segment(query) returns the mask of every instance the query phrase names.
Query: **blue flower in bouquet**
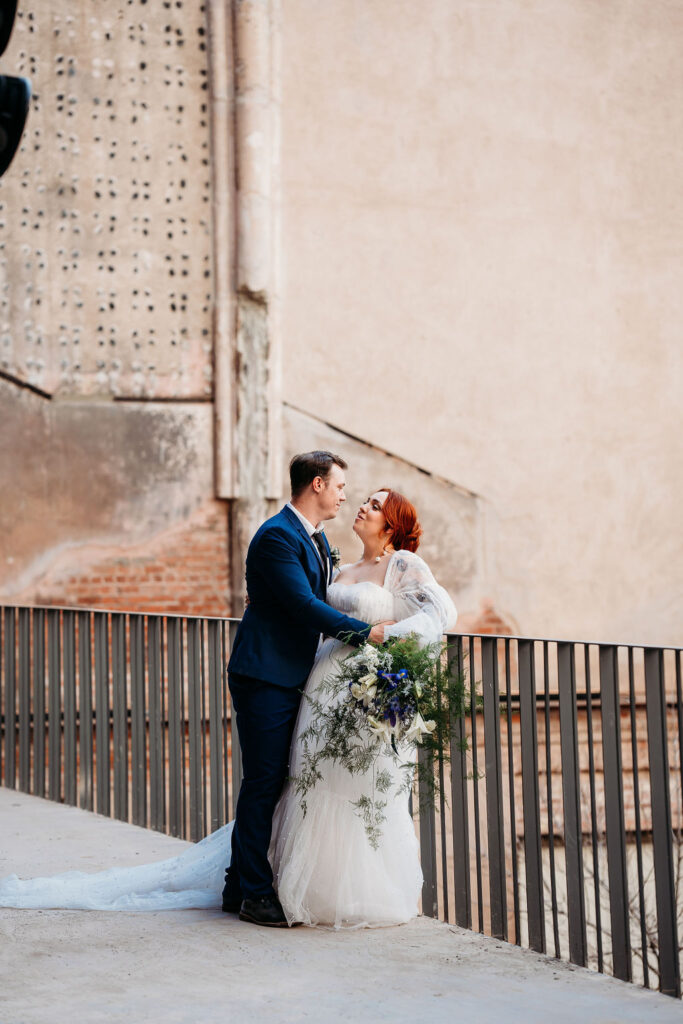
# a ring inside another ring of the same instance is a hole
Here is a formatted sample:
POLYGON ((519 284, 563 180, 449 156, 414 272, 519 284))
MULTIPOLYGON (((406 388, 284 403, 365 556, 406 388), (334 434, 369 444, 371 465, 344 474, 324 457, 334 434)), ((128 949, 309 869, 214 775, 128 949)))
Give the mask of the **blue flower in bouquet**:
POLYGON ((392 658, 391 652, 365 644, 345 662, 349 695, 355 706, 364 717, 367 728, 375 738, 387 743, 396 753, 397 743, 409 736, 411 742, 419 742, 420 737, 432 731, 434 723, 425 721, 418 713, 421 688, 405 667, 392 671, 392 658))

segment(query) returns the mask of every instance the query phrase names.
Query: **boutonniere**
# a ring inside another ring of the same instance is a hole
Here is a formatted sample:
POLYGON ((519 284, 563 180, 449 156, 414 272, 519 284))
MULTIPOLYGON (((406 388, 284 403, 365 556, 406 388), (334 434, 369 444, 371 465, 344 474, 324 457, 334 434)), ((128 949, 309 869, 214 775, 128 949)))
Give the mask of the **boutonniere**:
POLYGON ((330 548, 330 556, 333 569, 339 568, 341 562, 341 558, 340 549, 336 546, 330 548))

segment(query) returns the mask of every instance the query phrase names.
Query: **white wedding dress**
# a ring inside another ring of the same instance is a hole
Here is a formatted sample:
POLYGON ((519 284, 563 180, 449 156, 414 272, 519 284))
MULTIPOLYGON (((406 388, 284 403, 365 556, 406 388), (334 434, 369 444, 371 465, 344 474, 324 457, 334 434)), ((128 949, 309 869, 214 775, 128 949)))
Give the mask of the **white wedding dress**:
MULTIPOLYGON (((380 760, 396 779, 394 788, 380 798, 388 800, 377 850, 370 845, 363 822, 351 803, 363 795, 373 795, 374 774, 352 775, 340 766, 330 762, 322 780, 307 794, 305 815, 294 785, 288 781, 275 811, 269 856, 273 867, 276 890, 290 922, 346 928, 389 926, 415 917, 422 883, 418 844, 405 792, 396 793, 404 778, 389 753, 380 760)), ((75 871, 44 878, 20 879, 14 874, 0 881, 0 907, 144 911, 220 907, 225 868, 230 856, 231 822, 176 857, 161 862, 89 873, 75 871)), ((391 556, 383 586, 368 582, 347 584, 333 582, 328 589, 328 602, 341 611, 372 624, 385 619, 399 619, 387 632, 394 636, 417 633, 425 643, 436 642, 455 622, 456 612, 450 597, 436 582, 425 562, 414 553, 399 551, 391 556)), ((320 647, 304 692, 315 694, 320 683, 334 674, 337 663, 353 649, 329 638, 320 647)), ((311 705, 304 697, 295 729, 289 773, 295 778, 302 754, 299 737, 311 722, 311 705)))

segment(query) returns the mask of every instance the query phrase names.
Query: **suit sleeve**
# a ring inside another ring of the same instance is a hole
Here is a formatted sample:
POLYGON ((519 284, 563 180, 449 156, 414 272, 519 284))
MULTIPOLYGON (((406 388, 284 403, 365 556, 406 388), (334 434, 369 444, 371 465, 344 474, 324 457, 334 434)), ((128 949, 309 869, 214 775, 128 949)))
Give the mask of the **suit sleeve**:
POLYGON ((306 621, 314 630, 357 646, 368 638, 371 626, 366 623, 339 612, 316 597, 295 549, 285 535, 274 529, 263 534, 251 556, 253 570, 267 579, 273 599, 282 605, 284 611, 293 618, 306 621))

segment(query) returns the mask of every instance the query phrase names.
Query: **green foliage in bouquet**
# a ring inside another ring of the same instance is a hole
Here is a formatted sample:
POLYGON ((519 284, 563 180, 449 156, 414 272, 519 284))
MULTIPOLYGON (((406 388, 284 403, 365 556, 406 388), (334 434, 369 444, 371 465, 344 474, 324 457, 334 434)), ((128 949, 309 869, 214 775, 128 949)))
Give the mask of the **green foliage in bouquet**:
POLYGON ((470 711, 462 674, 455 674, 448 658, 448 645, 441 642, 424 647, 416 635, 401 638, 392 638, 379 647, 367 643, 339 661, 339 670, 320 684, 314 693, 304 696, 312 708, 312 721, 301 737, 303 754, 300 773, 292 780, 306 813, 306 795, 324 776, 326 761, 343 767, 352 775, 372 775, 371 791, 351 802, 363 822, 370 843, 377 848, 388 800, 411 790, 417 773, 423 799, 434 800, 438 793, 439 779, 433 768, 435 757, 442 763, 450 759, 450 737, 456 721, 470 711))

